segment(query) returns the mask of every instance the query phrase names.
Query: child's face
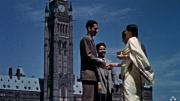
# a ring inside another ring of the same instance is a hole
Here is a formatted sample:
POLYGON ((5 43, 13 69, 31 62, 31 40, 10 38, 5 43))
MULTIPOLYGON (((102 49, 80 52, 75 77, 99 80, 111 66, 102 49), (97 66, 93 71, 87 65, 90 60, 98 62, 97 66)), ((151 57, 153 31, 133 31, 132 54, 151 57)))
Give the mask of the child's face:
POLYGON ((98 55, 103 58, 105 57, 106 49, 104 46, 100 46, 98 50, 98 55))

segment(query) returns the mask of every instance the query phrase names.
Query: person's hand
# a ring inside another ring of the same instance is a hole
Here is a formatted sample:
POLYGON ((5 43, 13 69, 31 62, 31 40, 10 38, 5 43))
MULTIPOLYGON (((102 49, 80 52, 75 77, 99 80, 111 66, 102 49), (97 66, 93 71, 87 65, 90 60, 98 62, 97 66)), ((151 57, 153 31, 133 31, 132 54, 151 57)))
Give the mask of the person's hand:
POLYGON ((117 58, 119 59, 123 59, 124 57, 123 53, 121 51, 118 55, 117 53, 117 58))
POLYGON ((120 54, 117 54, 117 58, 120 59, 128 58, 128 54, 126 53, 120 52, 120 54))
POLYGON ((102 92, 102 86, 100 82, 98 82, 98 92, 102 92))
POLYGON ((108 63, 110 64, 106 64, 106 68, 109 69, 113 69, 111 68, 116 67, 116 64, 108 63))
POLYGON ((108 69, 112 69, 111 65, 110 64, 106 64, 105 68, 108 69))
POLYGON ((115 54, 119 55, 123 52, 121 51, 119 51, 115 54))

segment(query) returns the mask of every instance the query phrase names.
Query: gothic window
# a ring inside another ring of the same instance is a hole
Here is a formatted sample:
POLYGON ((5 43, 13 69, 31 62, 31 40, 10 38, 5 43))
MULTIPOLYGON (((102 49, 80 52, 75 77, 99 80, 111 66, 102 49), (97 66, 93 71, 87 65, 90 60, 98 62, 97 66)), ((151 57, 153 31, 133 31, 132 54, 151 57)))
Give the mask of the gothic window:
POLYGON ((58 32, 60 31, 60 24, 59 23, 57 24, 58 32))
POLYGON ((67 88, 66 87, 65 90, 65 96, 67 100, 68 92, 67 88))
POLYGON ((59 24, 59 32, 62 32, 62 24, 59 24))
MULTIPOLYGON (((63 70, 62 70, 62 62, 60 63, 60 66, 59 66, 59 74, 62 73, 63 70)), ((62 76, 61 74, 60 76, 62 76)), ((61 61, 61 60, 60 60, 61 61)))
POLYGON ((58 45, 59 48, 63 47, 62 46, 62 42, 63 41, 59 40, 58 45))
POLYGON ((48 86, 48 92, 47 92, 49 96, 50 94, 50 88, 48 86))
POLYGON ((69 32, 68 31, 68 26, 66 24, 66 30, 65 28, 66 32, 65 33, 69 32))
POLYGON ((63 73, 61 73, 63 72, 59 73, 59 77, 62 78, 63 78, 63 73))
POLYGON ((61 24, 60 24, 60 31, 61 33, 63 29, 63 25, 61 24))
POLYGON ((64 34, 64 29, 65 25, 63 23, 62 27, 62 31, 64 34))
POLYGON ((59 40, 58 45, 59 50, 59 54, 61 54, 62 42, 63 41, 59 40))
POLYGON ((67 56, 67 50, 64 50, 64 55, 67 56))
MULTIPOLYGON (((59 95, 61 98, 61 87, 59 90, 59 95)), ((59 100, 61 101, 61 99, 59 100)))
POLYGON ((63 73, 66 74, 67 74, 67 62, 64 62, 63 67, 63 73))
POLYGON ((63 49, 66 49, 67 45, 67 44, 66 40, 63 44, 63 49))
POLYGON ((64 55, 65 57, 67 54, 67 49, 66 51, 67 46, 67 42, 66 41, 63 43, 64 55))
POLYGON ((64 32, 62 33, 66 33, 66 25, 64 25, 64 30, 63 28, 64 32))
POLYGON ((64 83, 62 83, 62 87, 63 85, 61 92, 61 97, 65 97, 65 92, 64 83))
POLYGON ((70 33, 70 25, 68 25, 68 33, 70 33))

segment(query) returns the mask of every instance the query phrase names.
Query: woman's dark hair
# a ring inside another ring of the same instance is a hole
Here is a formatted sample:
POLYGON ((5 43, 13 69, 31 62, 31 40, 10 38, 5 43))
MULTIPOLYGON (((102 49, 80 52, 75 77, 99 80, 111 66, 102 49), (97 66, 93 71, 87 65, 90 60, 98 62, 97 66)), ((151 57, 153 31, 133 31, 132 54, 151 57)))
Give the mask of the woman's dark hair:
POLYGON ((138 26, 134 24, 129 24, 131 25, 127 25, 126 30, 131 32, 134 37, 138 37, 138 26))
POLYGON ((123 32, 122 30, 122 40, 124 41, 126 36, 125 31, 126 33, 125 29, 123 32))
POLYGON ((94 20, 88 20, 86 24, 86 27, 87 31, 89 26, 91 29, 94 25, 95 24, 99 24, 94 20))
POLYGON ((98 43, 96 46, 96 50, 98 50, 100 46, 104 46, 106 49, 106 47, 105 43, 98 43))

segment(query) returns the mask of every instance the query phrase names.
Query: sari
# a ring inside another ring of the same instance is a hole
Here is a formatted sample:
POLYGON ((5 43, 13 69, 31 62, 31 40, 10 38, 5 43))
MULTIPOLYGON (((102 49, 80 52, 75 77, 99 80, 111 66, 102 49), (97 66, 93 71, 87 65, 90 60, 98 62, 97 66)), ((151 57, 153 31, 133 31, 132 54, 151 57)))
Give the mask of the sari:
POLYGON ((122 70, 123 88, 123 95, 124 93, 123 101, 141 101, 142 99, 142 83, 145 83, 149 85, 152 85, 154 80, 154 73, 146 56, 142 49, 141 45, 139 41, 136 37, 131 37, 128 41, 123 51, 123 53, 128 54, 129 57, 127 59, 123 60, 122 65, 122 70))

